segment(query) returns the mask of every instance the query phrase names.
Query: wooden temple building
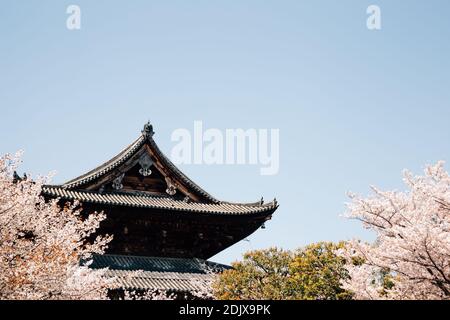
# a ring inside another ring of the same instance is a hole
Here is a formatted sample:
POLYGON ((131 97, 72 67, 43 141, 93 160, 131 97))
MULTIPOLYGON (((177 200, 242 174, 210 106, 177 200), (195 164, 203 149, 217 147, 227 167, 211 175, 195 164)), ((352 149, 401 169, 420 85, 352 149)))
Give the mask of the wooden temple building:
POLYGON ((110 275, 116 277, 124 290, 163 290, 177 292, 189 292, 195 290, 195 279, 208 276, 204 265, 218 271, 228 268, 206 260, 247 237, 264 225, 278 207, 277 200, 265 204, 262 200, 254 203, 234 203, 218 200, 200 187, 179 170, 161 151, 155 143, 153 125, 147 123, 138 139, 113 158, 95 169, 62 185, 45 186, 43 190, 44 196, 50 198, 58 198, 62 201, 80 201, 85 213, 105 211, 107 218, 100 226, 99 233, 114 235, 105 255, 95 257, 91 267, 96 268, 108 267, 110 275), (141 269, 138 275, 130 277, 130 273, 141 269))

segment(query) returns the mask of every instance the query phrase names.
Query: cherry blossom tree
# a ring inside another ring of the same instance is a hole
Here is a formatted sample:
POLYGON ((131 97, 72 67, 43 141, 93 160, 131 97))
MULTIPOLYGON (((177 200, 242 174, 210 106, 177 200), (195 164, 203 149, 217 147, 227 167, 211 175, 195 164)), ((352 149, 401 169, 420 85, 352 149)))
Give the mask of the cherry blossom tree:
POLYGON ((15 171, 20 163, 21 152, 14 156, 8 155, 0 158, 0 299, 32 299, 36 300, 47 299, 106 299, 109 282, 103 275, 106 270, 93 270, 88 267, 88 263, 80 266, 80 261, 88 261, 93 253, 102 254, 111 237, 107 236, 98 236, 92 241, 85 240, 92 236, 106 216, 102 213, 94 213, 82 217, 79 204, 75 203, 61 207, 57 200, 45 201, 41 196, 42 185, 49 182, 49 177, 39 177, 35 179, 18 177, 15 171))
POLYGON ((347 217, 361 221, 366 228, 375 231, 377 238, 374 244, 369 244, 359 241, 352 241, 340 253, 349 261, 346 266, 350 275, 350 280, 343 282, 344 288, 354 292, 357 299, 450 299, 450 175, 445 171, 443 161, 435 165, 426 167, 424 176, 415 176, 408 171, 404 171, 404 180, 409 190, 405 192, 384 192, 372 186, 373 195, 365 198, 350 194, 352 201, 348 206, 347 217))

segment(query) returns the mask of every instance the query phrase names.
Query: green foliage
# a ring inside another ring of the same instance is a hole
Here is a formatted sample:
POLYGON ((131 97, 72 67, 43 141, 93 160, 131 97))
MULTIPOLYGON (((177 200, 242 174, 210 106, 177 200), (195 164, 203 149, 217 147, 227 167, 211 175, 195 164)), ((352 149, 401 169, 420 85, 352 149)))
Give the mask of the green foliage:
POLYGON ((345 262, 343 258, 336 256, 335 252, 339 249, 343 248, 343 243, 336 244, 323 242, 321 243, 313 244, 302 250, 299 250, 295 256, 294 261, 290 264, 292 295, 294 299, 311 300, 346 300, 351 299, 351 294, 341 288, 341 281, 349 276, 344 266, 345 262))
POLYGON ((233 269, 224 272, 215 285, 215 294, 218 299, 227 300, 261 300, 265 299, 278 300, 285 298, 289 293, 288 281, 286 281, 289 277, 289 266, 293 258, 290 252, 275 248, 271 248, 266 250, 255 251, 249 252, 244 255, 243 261, 233 263, 233 269))
POLYGON ((243 261, 233 263, 233 269, 224 272, 215 283, 214 288, 216 298, 224 300, 281 300, 328 299, 332 300, 341 299, 350 299, 351 295, 340 287, 340 280, 347 277, 343 259, 336 256, 334 252, 344 244, 317 243, 295 252, 287 251, 275 248, 250 252, 244 255, 243 261))

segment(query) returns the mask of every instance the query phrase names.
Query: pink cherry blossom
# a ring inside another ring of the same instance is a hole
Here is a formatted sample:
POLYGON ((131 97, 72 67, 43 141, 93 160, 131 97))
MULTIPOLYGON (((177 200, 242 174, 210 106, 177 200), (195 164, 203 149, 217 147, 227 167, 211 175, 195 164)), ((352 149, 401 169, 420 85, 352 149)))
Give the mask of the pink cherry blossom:
POLYGON ((365 227, 375 232, 377 237, 374 243, 370 244, 355 240, 350 242, 345 250, 339 253, 348 258, 347 266, 351 279, 343 284, 345 288, 354 292, 357 299, 450 299, 450 175, 445 171, 443 161, 435 165, 426 167, 424 176, 415 176, 408 171, 404 171, 404 180, 409 191, 403 192, 392 191, 388 192, 372 187, 373 195, 367 198, 351 195, 352 202, 348 206, 347 216, 362 222, 365 227), (356 257, 363 263, 352 263, 356 257))
POLYGON ((13 174, 20 163, 21 152, 14 156, 8 155, 0 158, 0 299, 32 299, 36 300, 51 299, 106 299, 108 286, 110 281, 103 276, 105 270, 92 270, 85 266, 80 266, 80 260, 88 261, 92 253, 102 254, 112 237, 106 236, 98 236, 92 243, 88 244, 85 239, 94 233, 105 218, 104 213, 92 213, 86 217, 82 216, 79 205, 75 203, 61 208, 57 201, 45 201, 41 196, 42 185, 49 182, 49 177, 44 177, 20 179, 13 174))

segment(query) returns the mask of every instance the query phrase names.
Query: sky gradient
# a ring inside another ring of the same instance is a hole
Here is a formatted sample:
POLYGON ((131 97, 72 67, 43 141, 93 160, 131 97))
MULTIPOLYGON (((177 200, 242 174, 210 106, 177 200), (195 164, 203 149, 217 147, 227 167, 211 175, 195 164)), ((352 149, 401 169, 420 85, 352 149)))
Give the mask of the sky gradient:
POLYGON ((256 166, 184 165, 180 167, 186 174, 214 196, 223 200, 250 202, 277 197, 281 206, 265 229, 213 258, 217 262, 227 263, 240 258, 244 251, 275 246, 292 249, 317 241, 335 241, 355 238, 372 239, 359 223, 342 218, 348 191, 367 195, 371 183, 383 189, 404 189, 400 174, 405 167, 419 174, 427 163, 450 159, 450 104, 450 18, 450 2, 446 0, 420 1, 345 0, 285 1, 109 1, 1 0, 0 5, 0 154, 25 149, 23 171, 41 175, 53 170, 58 172, 54 182, 61 183, 85 172, 109 159, 134 140, 147 120, 151 120, 156 132, 155 139, 168 156, 174 144, 170 139, 171 133, 178 128, 193 130, 194 120, 202 120, 205 128, 280 129, 280 173, 274 176, 261 176, 256 166), (382 31, 369 31, 366 27, 366 8, 372 4, 380 5, 382 14, 382 31), (71 4, 78 4, 82 11, 81 30, 69 31, 66 27, 66 8, 71 4))

